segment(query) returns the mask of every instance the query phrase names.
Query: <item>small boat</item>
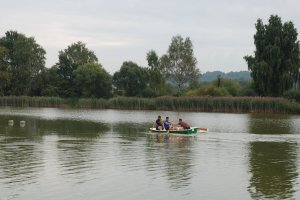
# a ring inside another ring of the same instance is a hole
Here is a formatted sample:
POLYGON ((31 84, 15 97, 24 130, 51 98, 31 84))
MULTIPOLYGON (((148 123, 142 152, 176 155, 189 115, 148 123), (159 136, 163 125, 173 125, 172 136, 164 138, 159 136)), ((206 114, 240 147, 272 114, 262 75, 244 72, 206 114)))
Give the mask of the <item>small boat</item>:
POLYGON ((170 134, 168 133, 175 134, 182 134, 187 135, 196 134, 201 132, 204 133, 202 132, 207 132, 208 130, 208 128, 201 128, 195 127, 191 127, 190 129, 172 130, 156 130, 156 128, 150 128, 150 131, 154 133, 163 133, 170 134))

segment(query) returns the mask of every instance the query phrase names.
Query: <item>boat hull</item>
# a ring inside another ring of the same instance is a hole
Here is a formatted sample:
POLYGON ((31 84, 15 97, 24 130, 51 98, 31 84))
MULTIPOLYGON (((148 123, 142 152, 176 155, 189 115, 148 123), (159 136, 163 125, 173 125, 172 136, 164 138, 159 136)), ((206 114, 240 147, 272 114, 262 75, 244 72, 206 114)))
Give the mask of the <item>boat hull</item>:
POLYGON ((175 134, 182 134, 187 135, 196 134, 200 132, 197 127, 191 127, 190 129, 176 130, 157 130, 154 128, 150 128, 150 131, 154 133, 163 133, 170 134, 168 133, 175 134))

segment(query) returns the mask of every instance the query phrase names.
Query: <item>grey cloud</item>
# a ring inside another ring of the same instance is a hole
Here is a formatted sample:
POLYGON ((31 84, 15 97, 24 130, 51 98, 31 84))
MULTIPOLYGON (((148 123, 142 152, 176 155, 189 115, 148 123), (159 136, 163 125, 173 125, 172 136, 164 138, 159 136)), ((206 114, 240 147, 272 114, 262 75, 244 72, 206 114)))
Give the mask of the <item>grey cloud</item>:
POLYGON ((198 60, 198 66, 202 72, 216 69, 227 71, 247 70, 247 66, 243 59, 244 55, 253 53, 254 47, 253 43, 254 25, 258 18, 262 18, 265 23, 271 14, 278 14, 285 21, 292 20, 299 31, 300 19, 299 15, 300 5, 296 0, 266 0, 262 1, 256 0, 249 1, 245 0, 163 0, 154 0, 150 1, 136 0, 66 0, 62 1, 58 0, 45 1, 31 0, 14 0, 6 1, 0 0, 1 5, 0 10, 1 36, 8 30, 17 30, 29 36, 34 36, 47 52, 47 67, 56 63, 58 59, 58 51, 77 41, 85 42, 89 48, 94 51, 105 68, 112 73, 119 69, 123 61, 132 60, 143 66, 147 65, 145 59, 147 51, 153 49, 160 55, 166 52, 172 36, 180 34, 184 37, 190 37, 193 41, 195 53, 198 60))

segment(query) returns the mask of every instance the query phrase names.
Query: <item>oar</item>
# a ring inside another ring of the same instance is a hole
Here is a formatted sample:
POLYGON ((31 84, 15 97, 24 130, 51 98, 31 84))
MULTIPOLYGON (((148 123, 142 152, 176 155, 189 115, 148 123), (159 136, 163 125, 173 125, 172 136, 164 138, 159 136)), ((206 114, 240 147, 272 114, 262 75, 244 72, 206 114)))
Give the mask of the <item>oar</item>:
POLYGON ((202 128, 197 128, 199 132, 208 132, 208 128, 206 128, 200 127, 202 128))

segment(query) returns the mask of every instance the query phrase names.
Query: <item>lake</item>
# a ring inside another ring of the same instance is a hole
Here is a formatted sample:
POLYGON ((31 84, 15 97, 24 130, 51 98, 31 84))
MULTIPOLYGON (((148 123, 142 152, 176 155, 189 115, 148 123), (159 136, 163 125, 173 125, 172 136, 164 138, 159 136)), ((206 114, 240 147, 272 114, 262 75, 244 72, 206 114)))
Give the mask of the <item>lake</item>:
POLYGON ((87 199, 91 200, 126 199, 130 200, 203 199, 228 199, 232 200, 259 199, 300 199, 300 180, 299 176, 300 164, 299 158, 300 126, 300 115, 250 114, 199 113, 189 112, 108 110, 65 109, 47 108, 0 108, 0 200, 40 200, 51 199, 78 200, 87 199), (158 115, 167 116, 174 122, 181 118, 192 126, 205 127, 209 128, 209 132, 199 134, 195 136, 185 136, 172 137, 169 141, 147 131, 158 115), (20 121, 25 121, 24 127, 20 126, 20 121), (9 124, 8 120, 13 120, 14 124, 9 124))

